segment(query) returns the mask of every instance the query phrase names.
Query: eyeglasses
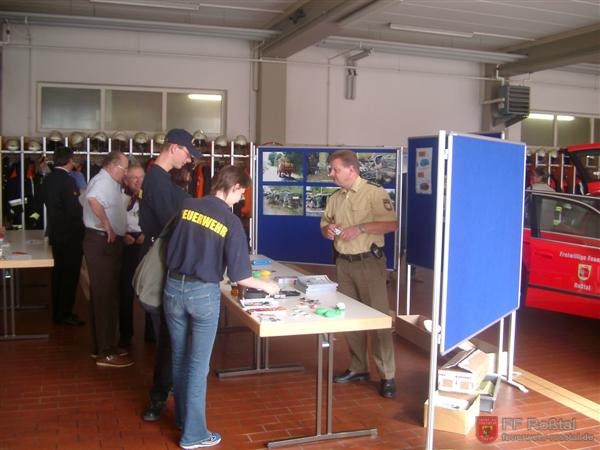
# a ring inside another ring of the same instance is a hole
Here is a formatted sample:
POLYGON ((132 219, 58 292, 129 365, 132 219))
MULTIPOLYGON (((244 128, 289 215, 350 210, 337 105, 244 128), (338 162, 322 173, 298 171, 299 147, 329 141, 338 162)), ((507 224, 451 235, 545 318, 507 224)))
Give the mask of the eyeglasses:
POLYGON ((128 169, 126 168, 125 168, 119 164, 116 164, 116 167, 120 168, 122 170, 126 173, 128 169))
POLYGON ((187 156, 187 157, 191 159, 192 157, 188 149, 184 146, 178 145, 177 148, 185 152, 187 156))

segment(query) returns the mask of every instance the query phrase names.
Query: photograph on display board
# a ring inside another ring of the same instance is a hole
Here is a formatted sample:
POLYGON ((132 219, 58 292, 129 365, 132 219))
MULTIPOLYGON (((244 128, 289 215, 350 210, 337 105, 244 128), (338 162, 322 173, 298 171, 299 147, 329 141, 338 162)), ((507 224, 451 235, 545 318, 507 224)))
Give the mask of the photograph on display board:
POLYGON ((386 188, 385 190, 387 191, 390 197, 392 204, 395 205, 396 203, 396 191, 397 190, 393 189, 386 188))
POLYGON ((305 201, 306 207, 306 216, 320 216, 323 214, 328 199, 332 193, 339 189, 338 187, 307 186, 306 191, 306 197, 305 201))
POLYGON ((357 155, 359 163, 360 175, 363 179, 382 185, 396 184, 396 153, 368 153, 358 152, 357 155))
POLYGON ((307 163, 308 167, 307 174, 307 181, 312 182, 331 182, 331 181, 328 175, 328 166, 327 159, 330 153, 328 152, 307 152, 307 163))
POLYGON ((302 216, 304 207, 303 203, 304 197, 304 188, 301 186, 264 186, 263 199, 263 215, 270 215, 302 216))
POLYGON ((286 151, 284 152, 264 152, 263 157, 262 178, 263 182, 285 181, 292 182, 303 181, 304 163, 304 155, 300 152, 286 151))

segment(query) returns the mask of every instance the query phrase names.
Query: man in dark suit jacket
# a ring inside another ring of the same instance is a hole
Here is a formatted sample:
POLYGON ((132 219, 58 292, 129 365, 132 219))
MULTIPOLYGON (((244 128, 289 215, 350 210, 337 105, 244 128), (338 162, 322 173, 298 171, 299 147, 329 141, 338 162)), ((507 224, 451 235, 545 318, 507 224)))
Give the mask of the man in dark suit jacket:
POLYGON ((52 250, 54 261, 52 276, 52 289, 53 321, 58 324, 73 326, 84 325, 83 321, 79 320, 72 310, 74 305, 82 260, 82 244, 84 233, 84 226, 82 218, 82 207, 79 201, 79 191, 70 173, 74 166, 72 149, 61 146, 55 150, 53 158, 54 162, 54 170, 44 178, 42 188, 42 197, 47 210, 47 232, 52 250))

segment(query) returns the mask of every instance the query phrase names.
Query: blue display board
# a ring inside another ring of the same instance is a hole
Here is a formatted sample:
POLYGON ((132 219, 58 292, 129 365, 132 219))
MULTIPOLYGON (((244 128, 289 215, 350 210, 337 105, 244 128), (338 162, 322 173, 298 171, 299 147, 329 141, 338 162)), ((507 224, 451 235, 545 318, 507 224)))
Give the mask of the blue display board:
MULTIPOLYGON (((408 159, 406 195, 407 200, 406 229, 407 234, 406 247, 407 264, 433 269, 434 259, 434 245, 436 210, 438 147, 438 136, 424 136, 422 137, 411 137, 408 141, 408 159)), ((478 135, 496 138, 501 138, 503 134, 495 132, 490 133, 474 133, 478 135)))
POLYGON ((519 304, 526 152, 525 144, 467 135, 450 134, 448 141, 449 153, 446 176, 447 182, 444 228, 443 275, 441 306, 441 320, 442 336, 440 350, 444 354, 518 308, 519 304))
MULTIPOLYGON (((341 147, 322 147, 322 148, 266 146, 257 148, 257 170, 258 190, 256 194, 257 203, 257 251, 277 260, 321 264, 334 264, 332 242, 323 238, 320 232, 320 221, 327 199, 338 187, 332 183, 328 176, 326 159, 328 155, 341 147)), ((357 153, 362 178, 379 183, 389 192, 393 201, 397 206, 397 149, 367 148, 349 148, 357 153)), ((395 236, 392 232, 385 236, 385 251, 389 269, 394 267, 395 236)))
POLYGON ((437 180, 438 136, 408 138, 408 157, 407 184, 405 188, 407 192, 407 200, 406 229, 407 235, 406 248, 407 264, 433 269, 435 236, 435 221, 437 180))

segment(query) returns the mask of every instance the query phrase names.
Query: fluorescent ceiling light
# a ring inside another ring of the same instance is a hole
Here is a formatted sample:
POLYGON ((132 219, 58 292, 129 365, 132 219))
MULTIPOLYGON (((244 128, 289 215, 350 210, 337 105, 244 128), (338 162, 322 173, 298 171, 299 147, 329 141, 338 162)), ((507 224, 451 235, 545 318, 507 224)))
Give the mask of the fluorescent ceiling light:
POLYGON ((171 9, 175 9, 197 11, 201 7, 237 10, 279 14, 284 12, 283 10, 258 8, 244 6, 226 5, 215 3, 196 3, 181 1, 161 0, 163 1, 143 0, 88 0, 93 3, 100 3, 130 6, 151 7, 171 9))
POLYGON ((425 28, 405 25, 401 25, 390 23, 389 26, 392 30, 412 32, 438 35, 465 38, 472 38, 477 36, 497 38, 513 40, 528 41, 534 41, 534 39, 517 36, 480 32, 463 32, 429 28, 425 28))
POLYGON ((95 3, 111 4, 127 6, 153 7, 158 8, 172 9, 189 10, 194 11, 198 10, 198 5, 190 3, 182 2, 174 2, 168 1, 156 2, 148 0, 90 0, 90 2, 95 3))
POLYGON ((534 113, 530 113, 527 118, 529 119, 546 120, 554 120, 554 115, 552 114, 534 113))
MULTIPOLYGON (((554 120, 555 116, 553 114, 537 113, 530 113, 527 118, 531 119, 544 120, 550 120, 548 121, 554 120)), ((557 115, 555 120, 562 121, 571 121, 575 120, 575 117, 570 115, 557 115)))
POLYGON ((532 38, 520 37, 522 36, 507 35, 490 33, 482 32, 473 32, 473 36, 477 36, 492 37, 504 39, 514 40, 527 41, 534 41, 536 40, 532 38))
POLYGON ((393 30, 402 31, 422 33, 429 34, 441 35, 445 36, 467 38, 472 38, 474 33, 468 32, 470 33, 454 31, 438 29, 423 28, 419 27, 400 25, 398 25, 390 22, 389 28, 393 30))
POLYGON ((226 5, 222 5, 214 3, 198 3, 198 7, 217 8, 224 9, 241 10, 245 11, 262 12, 280 14, 284 12, 284 10, 272 9, 259 8, 243 6, 226 5))
POLYGON ((222 99, 222 96, 218 94, 188 94, 188 98, 191 100, 215 101, 219 101, 219 103, 222 99))

